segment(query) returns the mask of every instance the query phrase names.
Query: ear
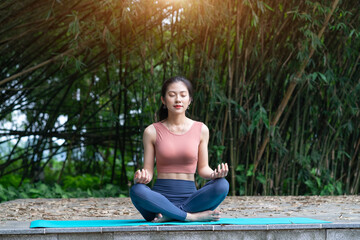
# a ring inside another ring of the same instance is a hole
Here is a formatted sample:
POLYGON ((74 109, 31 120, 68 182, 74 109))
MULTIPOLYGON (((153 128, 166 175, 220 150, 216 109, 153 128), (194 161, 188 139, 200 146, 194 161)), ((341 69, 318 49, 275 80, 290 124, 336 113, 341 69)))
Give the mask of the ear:
POLYGON ((163 97, 164 96, 161 96, 161 100, 164 105, 166 105, 165 101, 163 97))

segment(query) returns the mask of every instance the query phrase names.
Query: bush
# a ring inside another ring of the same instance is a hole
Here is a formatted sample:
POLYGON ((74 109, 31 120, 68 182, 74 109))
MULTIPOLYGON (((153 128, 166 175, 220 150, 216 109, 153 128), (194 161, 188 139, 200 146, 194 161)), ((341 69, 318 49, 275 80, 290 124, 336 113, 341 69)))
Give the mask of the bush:
POLYGON ((64 188, 57 184, 46 184, 41 182, 33 183, 28 183, 28 182, 17 188, 13 186, 4 186, 0 183, 0 202, 8 201, 16 199, 35 198, 76 198, 99 197, 127 197, 128 194, 120 189, 121 188, 117 186, 112 184, 107 184, 104 188, 100 189, 94 189, 90 187, 86 189, 81 189, 80 187, 72 188, 64 188))

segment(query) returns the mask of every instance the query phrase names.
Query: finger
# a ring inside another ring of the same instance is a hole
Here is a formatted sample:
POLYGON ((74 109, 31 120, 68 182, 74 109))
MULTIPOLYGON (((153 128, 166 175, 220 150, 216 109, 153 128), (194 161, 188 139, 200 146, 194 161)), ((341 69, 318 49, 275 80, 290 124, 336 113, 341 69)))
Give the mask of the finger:
POLYGON ((141 183, 141 170, 138 170, 136 173, 136 177, 137 183, 141 183))
POLYGON ((225 163, 224 166, 224 171, 225 177, 227 175, 229 170, 228 169, 227 163, 225 163))
POLYGON ((144 183, 146 183, 147 175, 147 170, 145 169, 143 169, 143 179, 144 183))
POLYGON ((135 173, 134 179, 134 183, 139 183, 140 175, 140 170, 137 170, 135 173))
POLYGON ((218 170, 216 168, 214 171, 214 178, 217 178, 218 174, 218 170))
POLYGON ((150 182, 150 175, 148 171, 146 170, 145 169, 146 175, 145 184, 146 182, 146 184, 150 182))
POLYGON ((143 168, 141 171, 141 177, 144 178, 145 174, 145 170, 143 168))
POLYGON ((224 177, 225 171, 224 163, 221 163, 221 177, 224 177))
POLYGON ((145 169, 143 169, 142 176, 143 177, 143 181, 146 181, 147 173, 145 169))
POLYGON ((140 170, 138 170, 135 172, 135 176, 138 177, 140 173, 140 170))
POLYGON ((139 178, 140 170, 137 170, 135 173, 135 174, 134 178, 137 179, 139 178))
POLYGON ((144 181, 146 178, 146 170, 144 168, 142 171, 142 177, 144 181))
POLYGON ((215 179, 216 177, 216 168, 211 175, 212 179, 215 179))
POLYGON ((222 171, 221 170, 221 167, 219 163, 218 168, 218 172, 222 171))
POLYGON ((222 163, 222 169, 221 169, 223 174, 227 173, 226 172, 226 170, 225 163, 222 163))

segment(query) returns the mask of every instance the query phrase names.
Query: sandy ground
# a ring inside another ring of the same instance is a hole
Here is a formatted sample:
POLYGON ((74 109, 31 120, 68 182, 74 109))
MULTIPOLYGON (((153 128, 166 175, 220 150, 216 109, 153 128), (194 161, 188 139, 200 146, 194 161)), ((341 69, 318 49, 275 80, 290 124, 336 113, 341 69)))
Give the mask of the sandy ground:
MULTIPOLYGON (((222 213, 222 217, 243 217, 247 218, 262 217, 307 217, 335 222, 360 222, 360 196, 293 196, 271 197, 227 197, 223 203, 218 208, 222 213)), ((85 199, 22 199, 6 202, 0 204, 0 224, 9 221, 31 221, 39 219, 56 220, 104 219, 138 219, 142 218, 135 208, 132 204, 129 198, 87 198, 85 199)))

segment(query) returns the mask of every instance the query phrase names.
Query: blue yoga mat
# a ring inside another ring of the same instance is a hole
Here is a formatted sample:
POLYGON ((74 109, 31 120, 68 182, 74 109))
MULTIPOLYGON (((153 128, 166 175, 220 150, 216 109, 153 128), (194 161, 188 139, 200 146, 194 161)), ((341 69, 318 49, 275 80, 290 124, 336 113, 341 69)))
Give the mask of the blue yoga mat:
POLYGON ((67 220, 63 221, 49 220, 36 220, 31 222, 30 228, 65 228, 88 227, 104 227, 127 226, 132 226, 147 225, 151 226, 164 225, 215 225, 222 224, 245 225, 258 225, 281 224, 312 224, 329 223, 331 222, 307 218, 223 218, 219 221, 213 222, 177 222, 177 221, 161 223, 154 223, 143 220, 138 219, 134 220, 67 220))

